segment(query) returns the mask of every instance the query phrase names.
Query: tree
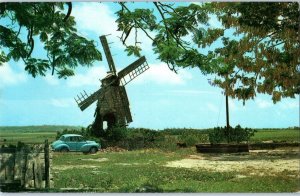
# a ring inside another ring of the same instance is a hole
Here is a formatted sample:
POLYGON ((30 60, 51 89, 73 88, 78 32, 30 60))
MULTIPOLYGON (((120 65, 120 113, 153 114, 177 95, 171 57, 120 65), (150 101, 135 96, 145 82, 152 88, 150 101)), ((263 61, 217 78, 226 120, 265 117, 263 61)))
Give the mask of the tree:
MULTIPOLYGON (((120 39, 125 46, 129 55, 139 56, 141 49, 137 31, 142 31, 148 38, 152 40, 154 52, 158 55, 158 59, 167 64, 171 70, 176 71, 178 67, 198 67, 203 74, 213 77, 210 83, 225 90, 225 94, 234 98, 245 100, 256 97, 256 93, 266 93, 271 95, 274 102, 278 101, 283 97, 293 97, 300 92, 300 75, 296 69, 299 62, 299 5, 295 2, 284 2, 256 3, 246 2, 187 4, 180 6, 173 4, 157 2, 152 2, 153 8, 130 9, 129 3, 119 2, 120 10, 116 12, 119 31, 123 31, 120 39), (209 25, 210 16, 215 16, 223 24, 217 28, 209 25), (127 39, 130 34, 135 34, 135 44, 127 45, 127 39)), ((0 26, 0 62, 6 61, 12 58, 16 60, 21 58, 25 62, 27 71, 34 76, 39 74, 44 75, 47 70, 52 69, 52 74, 56 70, 60 78, 73 75, 73 70, 78 64, 89 65, 95 60, 101 60, 101 54, 95 48, 94 43, 78 35, 76 31, 74 18, 70 15, 72 8, 72 3, 1 3, 0 8, 0 19, 10 18, 12 27, 0 26), (45 44, 48 59, 33 58, 31 54, 34 46, 33 36, 39 36, 41 41, 45 44), (20 37, 21 28, 27 32, 27 38, 25 42, 20 37), (9 49, 6 55, 3 48, 9 49), (63 13, 68 5, 67 14, 63 13)))
POLYGON ((96 60, 101 60, 101 53, 97 50, 93 41, 88 40, 77 33, 76 30, 74 17, 71 16, 72 7, 72 3, 0 3, 0 18, 1 22, 0 29, 0 62, 1 64, 12 59, 16 61, 23 60, 25 64, 25 70, 34 77, 38 75, 44 76, 47 71, 51 70, 52 74, 57 73, 59 78, 74 75, 73 69, 79 65, 90 66, 96 60), (33 55, 35 39, 39 38, 47 54, 45 58, 37 57, 33 55), (69 11, 65 11, 67 6, 69 11))
POLYGON ((214 50, 214 57, 222 60, 221 67, 225 70, 216 74, 220 77, 214 80, 214 84, 223 87, 229 86, 227 94, 244 100, 255 97, 256 93, 266 93, 271 95, 274 103, 278 101, 283 97, 290 97, 294 98, 296 94, 300 94, 300 77, 297 71, 297 67, 300 61, 299 22, 300 21, 299 6, 296 2, 292 3, 282 2, 264 3, 214 3, 212 6, 212 13, 216 13, 225 28, 229 28, 234 30, 234 34, 242 37, 237 40, 224 36, 222 37, 223 47, 214 50))
POLYGON ((245 3, 205 3, 201 5, 192 4, 177 7, 172 4, 154 2, 153 6, 156 10, 156 15, 154 9, 140 9, 130 10, 126 3, 119 3, 122 9, 117 12, 119 29, 123 32, 121 39, 124 43, 131 32, 135 29, 136 42, 134 46, 128 46, 127 51, 138 55, 140 48, 136 30, 141 29, 153 42, 153 49, 160 60, 167 63, 171 70, 176 71, 176 67, 197 67, 205 74, 210 74, 215 77, 210 84, 218 86, 225 90, 225 94, 244 101, 255 97, 257 93, 266 93, 271 95, 274 102, 278 101, 283 97, 293 97, 300 92, 300 77, 297 71, 300 56, 299 43, 299 10, 297 2, 245 3), (217 29, 208 25, 209 15, 215 15, 222 24, 217 29), (222 42, 221 46, 214 46, 220 39, 222 42), (208 54, 202 48, 209 48, 208 54), (149 36, 151 31, 156 36, 149 36))

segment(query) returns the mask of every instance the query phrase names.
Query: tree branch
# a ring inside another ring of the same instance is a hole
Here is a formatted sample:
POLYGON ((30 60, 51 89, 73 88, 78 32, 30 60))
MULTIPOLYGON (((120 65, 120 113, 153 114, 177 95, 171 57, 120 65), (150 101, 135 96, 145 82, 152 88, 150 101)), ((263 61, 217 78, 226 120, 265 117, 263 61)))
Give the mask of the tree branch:
POLYGON ((0 6, 0 14, 3 15, 6 9, 6 3, 1 3, 0 6))
POLYGON ((70 16, 72 11, 72 3, 70 2, 65 3, 68 5, 68 10, 67 14, 63 20, 65 23, 70 16))
POLYGON ((168 27, 166 23, 166 19, 165 19, 164 15, 159 7, 160 6, 156 3, 158 2, 153 2, 160 14, 162 18, 167 34, 167 38, 169 43, 169 36, 170 34, 175 41, 176 41, 178 47, 179 45, 182 49, 187 50, 185 46, 184 47, 180 41, 180 38, 173 34, 168 27))
POLYGON ((27 35, 28 43, 29 47, 30 45, 30 50, 27 56, 28 59, 31 55, 34 48, 33 32, 33 26, 32 24, 29 30, 28 28, 28 37, 27 35))
MULTIPOLYGON (((147 37, 153 41, 155 40, 147 33, 147 31, 143 28, 142 28, 138 22, 139 21, 137 21, 134 19, 133 19, 136 25, 145 33, 147 37)), ((119 2, 119 3, 122 7, 122 8, 126 9, 130 14, 132 12, 125 6, 124 2, 119 2)))
POLYGON ((177 75, 177 70, 176 70, 174 65, 172 64, 171 66, 169 62, 166 62, 168 67, 171 71, 174 71, 177 75))
POLYGON ((52 61, 52 75, 54 75, 55 65, 55 56, 53 54, 52 61))
MULTIPOLYGON (((133 27, 134 26, 131 26, 126 34, 124 39, 122 41, 125 46, 125 42, 129 35, 133 27)), ((123 37, 123 33, 121 38, 122 40, 123 37)))
POLYGON ((272 48, 284 43, 286 42, 283 41, 281 42, 280 42, 276 44, 270 46, 271 48, 272 46, 272 48))
POLYGON ((137 32, 138 34, 137 29, 135 26, 135 46, 136 46, 138 42, 137 39, 137 32))
POLYGON ((16 38, 19 36, 21 28, 22 28, 22 24, 21 26, 20 24, 18 32, 16 36, 16 38))
POLYGON ((176 11, 174 8, 167 4, 164 4, 160 2, 157 3, 161 6, 162 10, 164 10, 164 11, 169 13, 169 11, 163 7, 166 7, 170 9, 176 14, 180 16, 176 11))
POLYGON ((159 12, 162 18, 163 23, 167 33, 167 38, 169 44, 170 41, 169 34, 171 34, 168 27, 167 26, 164 15, 158 5, 157 2, 153 2, 155 6, 159 12))

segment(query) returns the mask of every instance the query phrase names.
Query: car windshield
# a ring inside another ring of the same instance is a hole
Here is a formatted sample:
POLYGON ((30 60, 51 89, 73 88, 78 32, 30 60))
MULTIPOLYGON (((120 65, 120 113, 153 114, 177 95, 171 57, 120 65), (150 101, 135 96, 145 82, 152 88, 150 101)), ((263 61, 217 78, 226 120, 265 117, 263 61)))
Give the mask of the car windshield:
POLYGON ((64 135, 63 137, 62 135, 59 139, 59 140, 64 141, 65 139, 64 135))

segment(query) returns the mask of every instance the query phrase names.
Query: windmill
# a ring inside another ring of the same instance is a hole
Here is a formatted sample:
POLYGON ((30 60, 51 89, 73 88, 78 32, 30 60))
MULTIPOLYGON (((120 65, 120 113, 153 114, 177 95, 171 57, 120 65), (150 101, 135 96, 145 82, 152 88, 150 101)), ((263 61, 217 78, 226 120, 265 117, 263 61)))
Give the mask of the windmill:
POLYGON ((149 67, 144 56, 143 56, 123 69, 117 73, 107 41, 105 35, 99 37, 109 66, 109 71, 105 77, 101 81, 101 85, 100 89, 90 95, 85 92, 79 94, 75 100, 82 111, 84 110, 96 101, 98 101, 94 116, 95 116, 95 120, 92 125, 92 129, 96 135, 103 131, 103 122, 106 121, 108 129, 116 125, 121 126, 125 126, 129 123, 132 122, 132 118, 129 106, 129 103, 125 87, 125 85, 141 74, 146 71, 149 67))

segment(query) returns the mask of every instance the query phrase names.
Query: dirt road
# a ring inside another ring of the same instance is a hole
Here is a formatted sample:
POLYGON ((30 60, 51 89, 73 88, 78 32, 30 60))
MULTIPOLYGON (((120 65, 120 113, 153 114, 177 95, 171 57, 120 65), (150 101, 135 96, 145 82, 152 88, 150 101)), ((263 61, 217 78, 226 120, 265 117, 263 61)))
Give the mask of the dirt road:
POLYGON ((265 175, 272 176, 284 172, 285 175, 293 177, 300 177, 300 169, 299 148, 292 148, 294 149, 270 150, 253 150, 248 153, 230 154, 204 154, 200 153, 196 155, 191 155, 181 160, 168 162, 165 166, 168 167, 191 168, 192 169, 213 171, 220 172, 237 172, 238 177, 244 177, 253 175, 257 175, 261 176, 265 175))

